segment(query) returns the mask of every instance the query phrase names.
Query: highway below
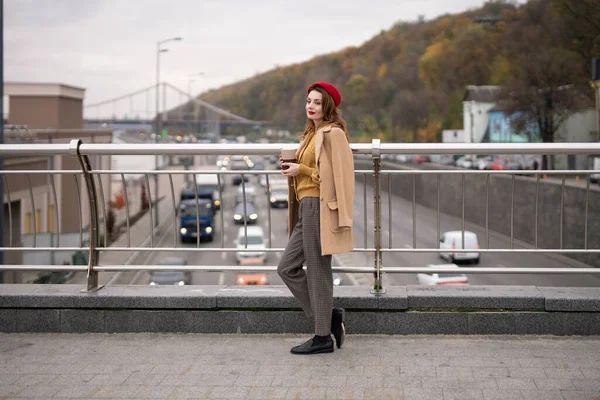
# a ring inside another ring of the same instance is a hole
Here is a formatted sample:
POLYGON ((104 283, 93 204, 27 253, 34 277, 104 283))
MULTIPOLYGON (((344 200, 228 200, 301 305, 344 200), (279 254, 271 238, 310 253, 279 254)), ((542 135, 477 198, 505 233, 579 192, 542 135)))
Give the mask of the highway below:
MULTIPOLYGON (((517 285, 591 287, 600 287, 600 275, 562 274, 474 274, 468 274, 469 283, 473 285, 517 285)), ((561 255, 488 253, 481 255, 480 267, 591 267, 561 255)), ((233 214, 236 193, 239 187, 231 184, 231 176, 227 176, 222 198, 223 204, 221 210, 217 211, 214 242, 200 242, 200 249, 220 248, 222 232, 224 247, 235 247, 234 240, 241 225, 234 223, 233 214), (223 224, 221 227, 221 213, 223 213, 223 224)), ((249 176, 250 182, 256 189, 256 204, 259 216, 257 222, 268 236, 268 221, 270 212, 272 248, 284 248, 287 242, 287 209, 269 208, 266 192, 258 183, 258 176, 249 176)), ((361 179, 356 180, 354 219, 355 247, 363 247, 366 236, 367 247, 373 247, 373 194, 371 186, 367 186, 367 210, 364 206, 364 187, 361 179), (368 221, 365 227, 365 214, 368 221)), ((183 258, 189 265, 236 265, 235 252, 201 251, 190 252, 149 252, 141 255, 135 264, 151 265, 158 264, 162 258, 175 256, 183 258)), ((394 248, 413 248, 413 219, 412 203, 400 197, 392 196, 392 243, 394 248)), ((436 211, 417 206, 417 247, 436 248, 438 239, 436 211)), ((397 267, 421 267, 430 264, 443 264, 447 262, 434 253, 384 253, 382 265, 397 267)), ((235 285, 236 277, 233 272, 192 272, 192 285, 235 285)), ((373 266, 373 254, 353 252, 335 256, 333 265, 348 266, 373 266)), ((415 273, 385 274, 383 278, 384 286, 407 285, 418 284, 415 273)), ((386 192, 382 196, 382 227, 384 248, 389 247, 389 215, 388 196, 386 192)), ((159 237, 155 241, 155 246, 173 246, 173 231, 172 220, 168 219, 161 228, 159 237)), ((372 285, 372 274, 344 274, 342 278, 344 285, 372 285)), ((461 230, 461 220, 441 213, 440 231, 461 230)), ((510 238, 490 232, 490 248, 510 248, 510 238)), ((485 248, 485 229, 467 222, 466 229, 477 233, 481 246, 485 248)), ((149 284, 149 273, 136 274, 135 280, 130 284, 149 284)), ((281 252, 268 253, 266 265, 277 265, 281 252)), ((284 284, 274 271, 268 274, 270 284, 284 284)), ((196 243, 183 243, 179 242, 179 246, 186 248, 196 248, 196 243)), ((523 247, 515 240, 514 248, 523 247)), ((266 161, 267 168, 275 168, 266 161)))

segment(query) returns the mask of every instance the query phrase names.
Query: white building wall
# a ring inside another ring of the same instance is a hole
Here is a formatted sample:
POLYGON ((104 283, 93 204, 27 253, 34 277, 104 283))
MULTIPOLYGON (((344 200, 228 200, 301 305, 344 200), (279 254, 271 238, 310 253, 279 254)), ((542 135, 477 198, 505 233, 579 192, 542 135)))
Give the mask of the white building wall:
POLYGON ((463 130, 443 130, 442 135, 442 139, 443 143, 465 143, 466 141, 465 135, 465 131, 463 130))
POLYGON ((496 103, 481 103, 474 101, 463 101, 463 128, 465 132, 465 138, 467 143, 481 143, 489 122, 489 118, 488 111, 494 107, 496 103))
MULTIPOLYGON (((588 109, 573 115, 563 122, 555 134, 554 142, 596 142, 596 115, 594 109, 588 109)), ((574 164, 575 169, 588 169, 592 168, 592 157, 587 155, 556 155, 554 158, 555 169, 569 169, 569 156, 574 164)))

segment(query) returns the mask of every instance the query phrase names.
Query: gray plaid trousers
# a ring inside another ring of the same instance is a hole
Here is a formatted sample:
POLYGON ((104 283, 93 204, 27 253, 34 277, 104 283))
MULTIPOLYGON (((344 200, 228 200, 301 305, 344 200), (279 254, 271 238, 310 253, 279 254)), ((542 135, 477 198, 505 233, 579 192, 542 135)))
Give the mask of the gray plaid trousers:
POLYGON ((306 197, 301 200, 299 207, 299 220, 295 227, 277 268, 277 272, 297 300, 307 316, 314 319, 315 334, 321 336, 329 335, 331 331, 331 319, 333 303, 333 284, 331 264, 332 259, 331 255, 322 256, 320 240, 320 199, 316 197, 306 197), (307 267, 305 272, 302 267, 305 262, 307 267))

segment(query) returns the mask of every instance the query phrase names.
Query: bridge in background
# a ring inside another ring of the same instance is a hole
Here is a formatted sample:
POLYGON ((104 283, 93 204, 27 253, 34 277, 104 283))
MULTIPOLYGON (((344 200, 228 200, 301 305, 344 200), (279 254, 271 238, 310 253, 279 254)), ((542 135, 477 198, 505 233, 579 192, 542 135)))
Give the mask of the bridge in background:
POLYGON ((269 123, 266 121, 253 121, 197 98, 168 83, 159 83, 121 96, 91 104, 84 104, 84 122, 89 125, 111 125, 115 124, 128 126, 141 125, 148 125, 156 127, 158 122, 160 128, 176 127, 203 132, 213 132, 218 134, 221 128, 232 126, 246 126, 253 129, 257 129, 269 123), (162 101, 161 110, 156 110, 155 104, 157 95, 162 101))

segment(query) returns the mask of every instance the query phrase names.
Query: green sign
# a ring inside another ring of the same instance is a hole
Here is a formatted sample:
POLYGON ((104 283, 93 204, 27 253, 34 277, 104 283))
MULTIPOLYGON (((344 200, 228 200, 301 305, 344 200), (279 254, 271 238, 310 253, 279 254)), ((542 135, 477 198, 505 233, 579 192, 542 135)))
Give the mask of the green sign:
POLYGON ((162 131, 162 139, 166 139, 168 135, 168 131, 165 127, 162 131))

